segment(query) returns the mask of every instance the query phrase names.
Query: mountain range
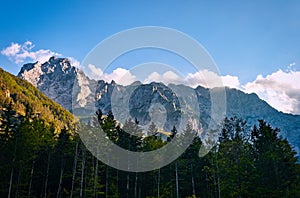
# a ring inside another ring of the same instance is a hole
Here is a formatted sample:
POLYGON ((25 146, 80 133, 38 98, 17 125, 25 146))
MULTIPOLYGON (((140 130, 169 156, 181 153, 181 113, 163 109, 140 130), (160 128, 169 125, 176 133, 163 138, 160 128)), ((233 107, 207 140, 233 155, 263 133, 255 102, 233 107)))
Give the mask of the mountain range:
MULTIPOLYGON (((109 82, 91 79, 81 70, 71 65, 70 61, 65 58, 52 57, 43 64, 39 62, 24 64, 19 73, 18 77, 31 83, 43 93, 69 111, 77 115, 93 114, 96 109, 100 108, 104 114, 113 109, 117 110, 125 105, 129 105, 127 114, 121 115, 119 119, 123 119, 128 115, 139 120, 141 124, 149 124, 151 115, 150 110, 152 104, 158 104, 160 109, 165 112, 164 114, 167 121, 162 127, 166 130, 170 130, 172 126, 176 124, 182 115, 182 106, 176 95, 172 90, 194 90, 196 100, 191 101, 190 104, 195 105, 199 110, 200 115, 199 120, 205 130, 210 120, 211 100, 211 92, 219 92, 218 88, 209 89, 199 86, 194 89, 184 85, 171 85, 167 86, 161 83, 154 82, 149 84, 144 84, 136 82, 128 86, 119 85, 113 81, 109 82), (120 102, 123 101, 125 96, 127 104, 120 102)), ((272 126, 280 129, 280 134, 283 138, 287 138, 299 155, 300 151, 300 115, 294 115, 280 112, 272 107, 266 102, 262 100, 254 93, 250 94, 245 93, 239 90, 225 87, 226 99, 226 117, 239 117, 244 119, 251 126, 257 123, 259 119, 263 119, 272 126)))

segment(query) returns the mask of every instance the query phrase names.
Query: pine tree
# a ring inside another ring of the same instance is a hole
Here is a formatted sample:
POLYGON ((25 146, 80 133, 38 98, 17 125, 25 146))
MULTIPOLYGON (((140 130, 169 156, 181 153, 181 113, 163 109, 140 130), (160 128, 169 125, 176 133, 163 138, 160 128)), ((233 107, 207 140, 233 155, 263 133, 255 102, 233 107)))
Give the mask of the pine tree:
POLYGON ((252 137, 254 145, 255 153, 255 165, 257 169, 259 177, 256 193, 260 196, 277 197, 285 197, 289 196, 291 197, 296 196, 296 194, 292 195, 291 193, 297 193, 293 191, 291 192, 294 183, 297 183, 296 166, 296 162, 295 151, 293 151, 287 140, 278 137, 278 133, 279 129, 274 129, 268 124, 264 120, 259 120, 259 128, 255 127, 252 132, 252 137))
POLYGON ((219 193, 222 197, 226 196, 231 197, 251 197, 252 191, 251 193, 250 187, 252 186, 251 181, 254 174, 253 169, 253 161, 251 158, 251 146, 249 141, 250 139, 250 129, 247 125, 246 122, 241 119, 237 118, 226 118, 224 122, 220 137, 219 144, 215 153, 214 160, 216 168, 218 168, 217 175, 217 179, 221 180, 217 184, 220 188, 219 193))

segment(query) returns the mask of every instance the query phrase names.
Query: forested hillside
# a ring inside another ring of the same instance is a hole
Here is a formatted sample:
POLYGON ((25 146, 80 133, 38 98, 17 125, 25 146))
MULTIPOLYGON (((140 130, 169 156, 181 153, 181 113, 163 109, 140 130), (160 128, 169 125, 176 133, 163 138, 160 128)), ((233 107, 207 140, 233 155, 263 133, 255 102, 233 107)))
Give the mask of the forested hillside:
MULTIPOLYGON (((193 142, 183 155, 170 164, 160 169, 148 172, 136 173, 121 171, 107 166, 93 156, 86 148, 77 134, 73 116, 68 112, 45 96, 30 84, 5 72, 0 69, 0 103, 1 107, 0 132, 0 197, 124 197, 128 198, 139 197, 164 197, 168 198, 191 197, 300 197, 300 166, 296 162, 295 153, 287 140, 278 137, 278 129, 275 129, 261 119, 258 126, 251 128, 241 118, 226 118, 220 129, 220 135, 218 143, 206 156, 199 158, 198 153, 202 143, 200 137, 196 136, 193 142)), ((154 124, 149 125, 148 133, 152 136, 144 137, 132 136, 124 131, 141 131, 138 120, 129 120, 121 127, 110 112, 104 117, 99 109, 95 115, 93 122, 83 125, 97 131, 99 124, 109 139, 124 148, 139 152, 145 152, 154 150, 167 144, 175 136, 180 136, 191 131, 191 127, 188 122, 185 131, 179 131, 174 127, 169 136, 163 142, 162 135, 154 124)))
POLYGON ((75 120, 73 115, 69 112, 64 109, 58 104, 54 102, 42 93, 35 87, 30 83, 6 72, 0 68, 0 107, 2 114, 2 118, 7 114, 13 114, 13 117, 20 117, 20 119, 27 116, 36 117, 42 120, 48 125, 54 125, 57 132, 63 128, 73 129, 75 120))

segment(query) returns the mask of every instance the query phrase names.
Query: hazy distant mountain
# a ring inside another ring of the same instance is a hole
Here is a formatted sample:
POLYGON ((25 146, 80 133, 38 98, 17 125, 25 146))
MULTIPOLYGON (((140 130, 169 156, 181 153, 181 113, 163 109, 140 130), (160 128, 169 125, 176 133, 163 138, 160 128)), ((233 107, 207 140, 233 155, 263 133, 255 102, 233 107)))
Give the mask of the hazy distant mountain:
MULTIPOLYGON (((192 88, 182 85, 176 85, 166 86, 161 83, 152 83, 144 85, 138 82, 126 87, 117 84, 113 81, 109 83, 102 80, 98 81, 89 79, 82 71, 70 65, 69 59, 51 57, 48 61, 43 64, 38 63, 30 63, 24 65, 17 76, 30 82, 48 96, 68 110, 73 111, 87 110, 93 112, 97 108, 101 108, 105 114, 112 108, 111 103, 111 99, 121 101, 118 103, 114 102, 114 105, 123 105, 128 102, 130 116, 135 117, 143 124, 147 124, 150 120, 149 109, 153 103, 160 104, 165 107, 167 123, 164 127, 167 131, 180 119, 181 113, 180 104, 177 97, 170 88, 181 90, 182 92, 192 90, 192 88)), ((237 89, 225 88, 227 105, 226 114, 227 117, 237 116, 246 120, 251 126, 257 123, 257 119, 263 119, 273 126, 281 129, 280 135, 286 137, 299 153, 300 143, 300 116, 280 112, 273 108, 255 94, 247 94, 237 89)), ((192 104, 198 103, 200 121, 205 129, 210 119, 210 91, 218 92, 218 87, 211 90, 199 86, 194 91, 197 101, 190 103, 192 104)))
MULTIPOLYGON (((240 117, 247 121, 250 126, 257 124, 259 119, 263 119, 274 127, 277 127, 281 129, 280 133, 282 137, 286 137, 299 153, 300 139, 300 116, 298 115, 287 114, 278 111, 262 100, 255 94, 247 94, 237 89, 225 88, 226 96, 226 117, 240 117)), ((147 110, 150 106, 150 103, 159 103, 165 106, 168 115, 167 120, 168 122, 164 129, 169 130, 180 118, 181 114, 178 109, 180 105, 173 96, 170 88, 160 83, 152 83, 145 85, 135 86, 135 90, 130 97, 129 104, 130 114, 133 118, 137 117, 142 123, 147 124, 149 117, 147 110)), ((122 92, 122 88, 124 86, 119 86, 114 83, 107 83, 103 81, 97 91, 97 101, 96 106, 102 109, 106 114, 111 108, 111 99, 112 93, 116 96, 115 92, 121 92, 119 95, 123 95, 127 92, 122 92), (117 87, 117 91, 112 91, 117 87)), ((210 90, 199 86, 194 90, 198 100, 200 121, 205 129, 210 120, 210 90)), ((173 89, 176 87, 182 90, 190 89, 192 88, 182 85, 172 85, 171 88, 173 89)), ((213 91, 219 91, 218 88, 214 88, 213 91)), ((119 104, 115 102, 114 105, 119 104)))

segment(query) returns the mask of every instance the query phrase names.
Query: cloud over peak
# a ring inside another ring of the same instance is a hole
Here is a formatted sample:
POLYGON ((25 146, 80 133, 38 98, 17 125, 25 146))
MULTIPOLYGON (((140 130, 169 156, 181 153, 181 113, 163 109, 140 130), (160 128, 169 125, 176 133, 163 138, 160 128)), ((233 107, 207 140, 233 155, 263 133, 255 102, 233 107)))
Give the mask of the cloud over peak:
POLYGON ((129 85, 135 81, 136 81, 136 76, 132 75, 130 71, 123 68, 116 68, 113 72, 108 74, 103 72, 101 68, 98 68, 94 65, 90 64, 86 67, 88 68, 83 68, 83 69, 88 76, 93 79, 99 80, 103 80, 109 82, 113 80, 117 83, 120 84, 125 85, 129 85))
POLYGON ((44 62, 48 60, 51 56, 63 56, 60 54, 52 51, 48 49, 42 49, 35 51, 33 51, 34 45, 31 41, 27 41, 22 44, 16 43, 11 43, 11 45, 1 51, 1 54, 7 57, 13 62, 17 64, 22 63, 26 60, 34 61, 34 62, 38 61, 43 63, 44 62))
POLYGON ((199 71, 194 73, 190 73, 184 77, 177 72, 169 70, 164 72, 159 71, 146 74, 146 77, 140 78, 139 74, 134 73, 130 70, 122 68, 117 68, 110 73, 104 73, 101 68, 97 68, 95 65, 89 64, 86 68, 82 68, 85 72, 90 78, 98 80, 101 79, 109 82, 112 80, 116 81, 119 84, 128 85, 136 81, 140 81, 144 83, 161 82, 167 85, 171 83, 176 84, 184 84, 188 86, 194 87, 194 88, 200 85, 209 88, 217 87, 226 86, 234 88, 239 88, 239 81, 237 76, 232 76, 228 75, 224 76, 220 76, 212 71, 204 70, 199 71))
MULTIPOLYGON (((296 71, 289 69, 287 71, 279 70, 266 76, 258 75, 254 81, 241 85, 238 77, 229 75, 221 76, 211 71, 206 70, 202 70, 194 73, 190 73, 185 76, 182 76, 176 72, 172 71, 167 71, 159 74, 159 71, 148 74, 146 78, 140 80, 138 75, 134 75, 131 71, 123 68, 118 68, 109 73, 104 73, 101 69, 96 67, 93 65, 89 65, 86 72, 91 78, 104 80, 109 82, 114 79, 119 84, 128 85, 138 80, 144 83, 157 82, 161 82, 167 85, 171 83, 178 84, 184 84, 193 87, 201 86, 211 88, 221 86, 225 86, 239 89, 247 93, 255 93, 262 99, 278 110, 287 113, 300 114, 300 71, 296 71)), ((294 66, 295 62, 291 65, 294 66)))
MULTIPOLYGON (((158 71, 146 74, 141 80, 140 76, 132 71, 122 68, 117 68, 110 73, 106 73, 94 65, 89 65, 85 68, 82 68, 87 74, 90 77, 97 80, 101 79, 109 82, 113 80, 119 84, 128 85, 136 81, 140 81, 144 83, 157 82, 161 82, 167 85, 171 83, 178 84, 184 84, 193 87, 201 86, 211 88, 221 86, 226 86, 239 89, 247 93, 256 93, 259 97, 267 102, 276 109, 287 113, 300 114, 300 72, 295 69, 296 62, 293 62, 288 65, 286 70, 279 70, 268 75, 264 76, 259 74, 254 81, 241 85, 238 76, 226 75, 223 76, 207 70, 203 70, 188 74, 183 76, 176 71, 171 70, 162 72, 158 71)), ((35 46, 30 40, 23 43, 12 42, 9 46, 1 50, 1 54, 7 57, 11 61, 17 64, 22 64, 25 62, 34 62, 38 61, 42 63, 49 60, 50 56, 56 56, 60 57, 63 55, 48 49, 41 49, 35 50, 35 46)), ((80 62, 72 57, 68 57, 68 58, 73 66, 80 67, 80 62)))
MULTIPOLYGON (((34 50, 35 46, 31 41, 27 41, 22 44, 13 42, 7 47, 2 50, 1 49, 1 54, 7 57, 8 59, 16 64, 22 64, 26 61, 30 62, 34 62, 38 61, 42 63, 48 61, 50 57, 55 56, 61 57, 63 55, 62 54, 55 52, 54 52, 49 49, 44 49, 34 50)), ((79 66, 80 62, 74 58, 72 57, 68 57, 68 58, 71 62, 73 66, 79 66)))
POLYGON ((250 82, 243 86, 243 90, 248 93, 252 93, 253 92, 258 94, 260 98, 261 98, 268 102, 272 106, 281 111, 289 113, 300 114, 300 71, 294 71, 290 70, 286 71, 279 70, 265 77, 261 76, 263 75, 258 75, 256 79, 252 82, 250 82))

